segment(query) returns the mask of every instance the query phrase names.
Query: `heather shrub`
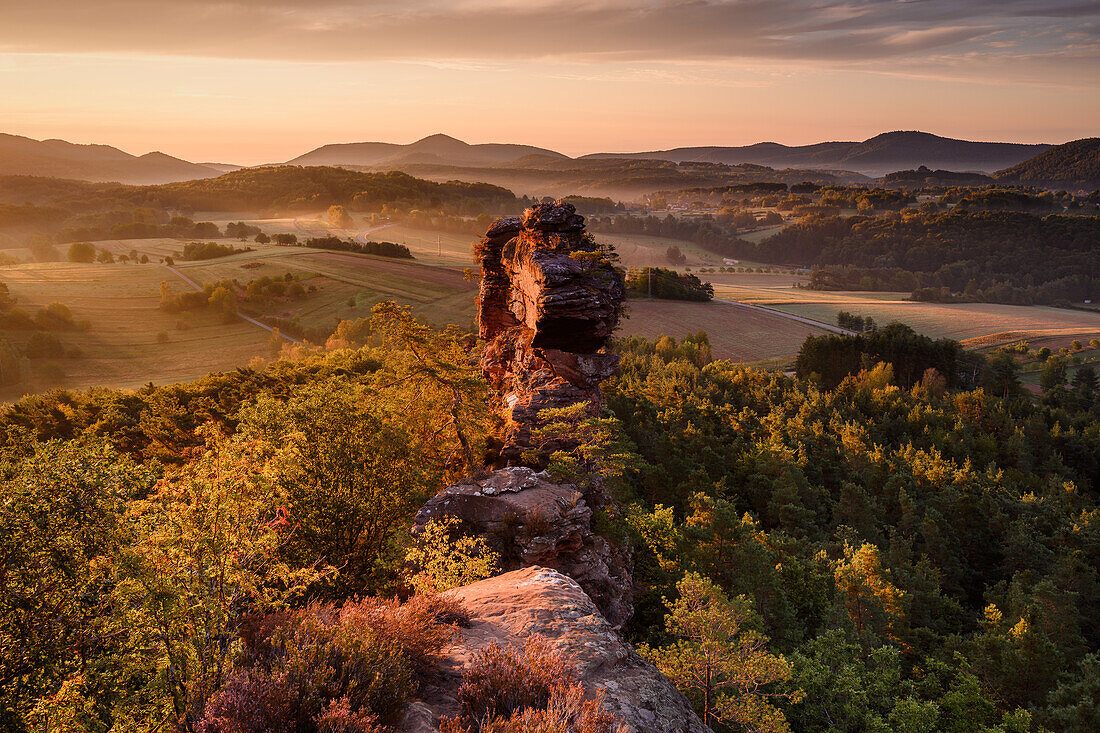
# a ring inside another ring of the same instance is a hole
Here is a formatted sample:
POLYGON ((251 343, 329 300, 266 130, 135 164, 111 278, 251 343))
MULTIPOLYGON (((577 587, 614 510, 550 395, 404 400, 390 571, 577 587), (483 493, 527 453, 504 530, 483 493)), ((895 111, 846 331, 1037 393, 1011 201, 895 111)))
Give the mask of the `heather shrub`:
POLYGON ((271 730, 293 730, 308 733, 376 733, 397 722, 408 698, 418 690, 418 676, 427 671, 432 657, 454 637, 455 625, 465 618, 455 603, 436 598, 418 597, 405 604, 368 599, 339 606, 314 604, 300 611, 273 614, 251 621, 240 631, 244 645, 224 688, 209 699, 200 729, 204 733, 258 733, 271 730))
POLYGON ((522 651, 492 643, 478 652, 464 670, 463 682, 459 690, 459 697, 462 713, 460 718, 449 721, 451 733, 459 733, 473 726, 476 731, 483 722, 496 718, 510 718, 514 713, 529 709, 545 709, 555 690, 576 683, 576 673, 568 660, 551 651, 545 638, 535 635, 527 640, 522 651))
POLYGON ((602 690, 595 700, 586 700, 583 688, 578 682, 571 685, 555 687, 546 706, 542 709, 527 708, 506 719, 497 717, 481 725, 480 733, 626 733, 626 727, 618 722, 613 714, 604 709, 602 702, 602 690))

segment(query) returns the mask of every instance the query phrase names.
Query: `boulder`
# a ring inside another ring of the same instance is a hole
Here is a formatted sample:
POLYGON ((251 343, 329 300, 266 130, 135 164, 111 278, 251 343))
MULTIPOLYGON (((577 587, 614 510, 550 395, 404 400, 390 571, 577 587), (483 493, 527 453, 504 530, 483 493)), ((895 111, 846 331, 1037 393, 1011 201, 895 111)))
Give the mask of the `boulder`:
POLYGON ((699 720, 685 697, 651 664, 639 656, 601 614, 596 605, 576 582, 551 568, 529 567, 449 591, 445 595, 459 602, 471 619, 457 642, 442 654, 436 679, 420 691, 421 699, 406 716, 409 732, 435 730, 440 715, 454 715, 458 712, 457 695, 463 668, 477 651, 492 643, 521 647, 528 637, 537 634, 547 639, 552 650, 572 661, 589 698, 602 689, 605 706, 633 733, 710 733, 710 729, 699 720))
POLYGON ((447 516, 457 517, 471 534, 483 536, 491 547, 500 554, 505 571, 536 565, 555 569, 575 580, 596 603, 604 617, 617 629, 633 614, 632 566, 630 548, 613 546, 608 540, 594 532, 591 526, 593 509, 575 485, 553 483, 546 474, 527 467, 510 467, 467 479, 443 490, 421 507, 414 521, 413 534, 418 533, 427 522, 447 516))

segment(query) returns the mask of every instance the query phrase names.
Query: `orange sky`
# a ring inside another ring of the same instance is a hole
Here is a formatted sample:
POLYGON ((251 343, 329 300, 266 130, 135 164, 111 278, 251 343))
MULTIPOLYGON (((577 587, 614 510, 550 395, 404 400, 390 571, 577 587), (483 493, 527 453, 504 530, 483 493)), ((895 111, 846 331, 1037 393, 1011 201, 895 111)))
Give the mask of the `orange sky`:
POLYGON ((791 144, 862 139, 886 130, 913 129, 972 139, 1055 143, 1100 133, 1100 11, 1073 0, 932 0, 902 4, 859 0, 828 6, 803 0, 700 0, 690 3, 609 0, 575 4, 552 0, 476 0, 392 2, 163 0, 153 4, 129 0, 44 0, 0 7, 0 132, 111 144, 137 154, 156 149, 191 160, 248 164, 286 160, 324 143, 375 140, 406 143, 438 131, 466 140, 529 143, 573 154, 706 144, 735 145, 770 140, 791 144))

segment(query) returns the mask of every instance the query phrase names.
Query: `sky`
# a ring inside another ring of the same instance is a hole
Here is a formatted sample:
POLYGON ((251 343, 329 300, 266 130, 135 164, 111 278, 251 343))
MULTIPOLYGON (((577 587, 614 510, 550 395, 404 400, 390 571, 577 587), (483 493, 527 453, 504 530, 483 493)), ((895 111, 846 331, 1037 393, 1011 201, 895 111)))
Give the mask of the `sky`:
POLYGON ((285 161, 325 143, 367 141, 407 143, 439 131, 468 141, 536 144, 571 155, 603 151, 640 151, 688 145, 741 145, 764 141, 804 144, 826 140, 861 140, 887 130, 918 130, 967 139, 1056 143, 1100 134, 1100 0, 451 0, 0 0, 0 132, 112 145, 136 154, 157 150, 198 162, 260 163, 285 161))

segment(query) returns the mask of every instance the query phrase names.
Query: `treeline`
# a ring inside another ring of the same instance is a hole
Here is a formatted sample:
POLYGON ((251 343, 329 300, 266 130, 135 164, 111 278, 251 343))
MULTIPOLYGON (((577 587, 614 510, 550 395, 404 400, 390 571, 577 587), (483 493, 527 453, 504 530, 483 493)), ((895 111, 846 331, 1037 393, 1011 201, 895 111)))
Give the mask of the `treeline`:
POLYGON ((313 285, 307 289, 292 273, 288 272, 283 276, 264 276, 244 284, 235 279, 226 278, 213 282, 204 282, 200 290, 186 290, 176 293, 168 281, 162 281, 160 288, 160 308, 170 313, 207 308, 211 308, 230 317, 239 311, 241 302, 262 305, 274 300, 299 300, 317 289, 313 285))
POLYGON ((739 238, 726 227, 721 225, 711 217, 704 217, 688 219, 676 217, 670 214, 662 218, 654 216, 632 216, 592 217, 587 224, 590 231, 617 234, 629 234, 653 236, 687 240, 717 254, 728 257, 744 257, 743 252, 752 248, 749 243, 739 238))
POLYGON ((342 205, 352 210, 368 212, 381 211, 384 204, 407 210, 417 208, 452 209, 454 213, 468 215, 503 212, 515 208, 516 196, 506 189, 488 184, 455 181, 440 183, 415 178, 401 172, 367 173, 332 167, 281 166, 238 170, 219 177, 148 187, 140 195, 160 202, 161 206, 206 211, 312 211, 325 210, 334 205, 342 205))
POLYGON ((163 237, 196 238, 216 238, 221 236, 221 230, 212 222, 196 222, 186 216, 171 216, 147 209, 137 209, 128 211, 113 211, 80 215, 67 220, 54 236, 54 240, 58 243, 112 239, 137 239, 163 237))
POLYGON ((681 274, 668 268, 651 267, 629 268, 626 278, 626 287, 629 295, 636 297, 650 297, 660 299, 695 301, 710 301, 714 295, 713 286, 708 282, 703 282, 695 275, 688 273, 681 274))
POLYGON ((913 298, 925 300, 963 299, 1018 304, 1051 303, 1092 299, 1100 292, 1100 253, 1094 244, 1100 240, 1100 217, 1040 216, 1014 212, 954 212, 943 214, 908 212, 899 216, 871 217, 808 217, 757 244, 741 245, 744 257, 773 262, 798 262, 827 270, 816 279, 815 287, 848 286, 858 277, 876 288, 897 289, 902 277, 914 288, 913 298))
POLYGON ((300 245, 310 248, 325 249, 403 259, 415 259, 407 247, 398 243, 384 242, 347 240, 334 236, 310 238, 300 245))
POLYGON ((925 378, 926 372, 932 370, 944 380, 944 386, 952 388, 972 388, 979 385, 985 366, 982 356, 964 350, 957 341, 944 338, 933 340, 900 323, 891 323, 881 329, 867 329, 866 320, 848 313, 847 326, 853 330, 870 331, 854 336, 830 334, 807 338, 796 359, 795 370, 799 377, 827 388, 834 388, 847 378, 882 362, 892 365, 892 382, 908 390, 925 378))
POLYGON ((229 245, 224 245, 213 242, 190 242, 184 246, 182 253, 182 259, 189 261, 195 261, 213 259, 241 253, 251 252, 252 248, 235 248, 229 245))

